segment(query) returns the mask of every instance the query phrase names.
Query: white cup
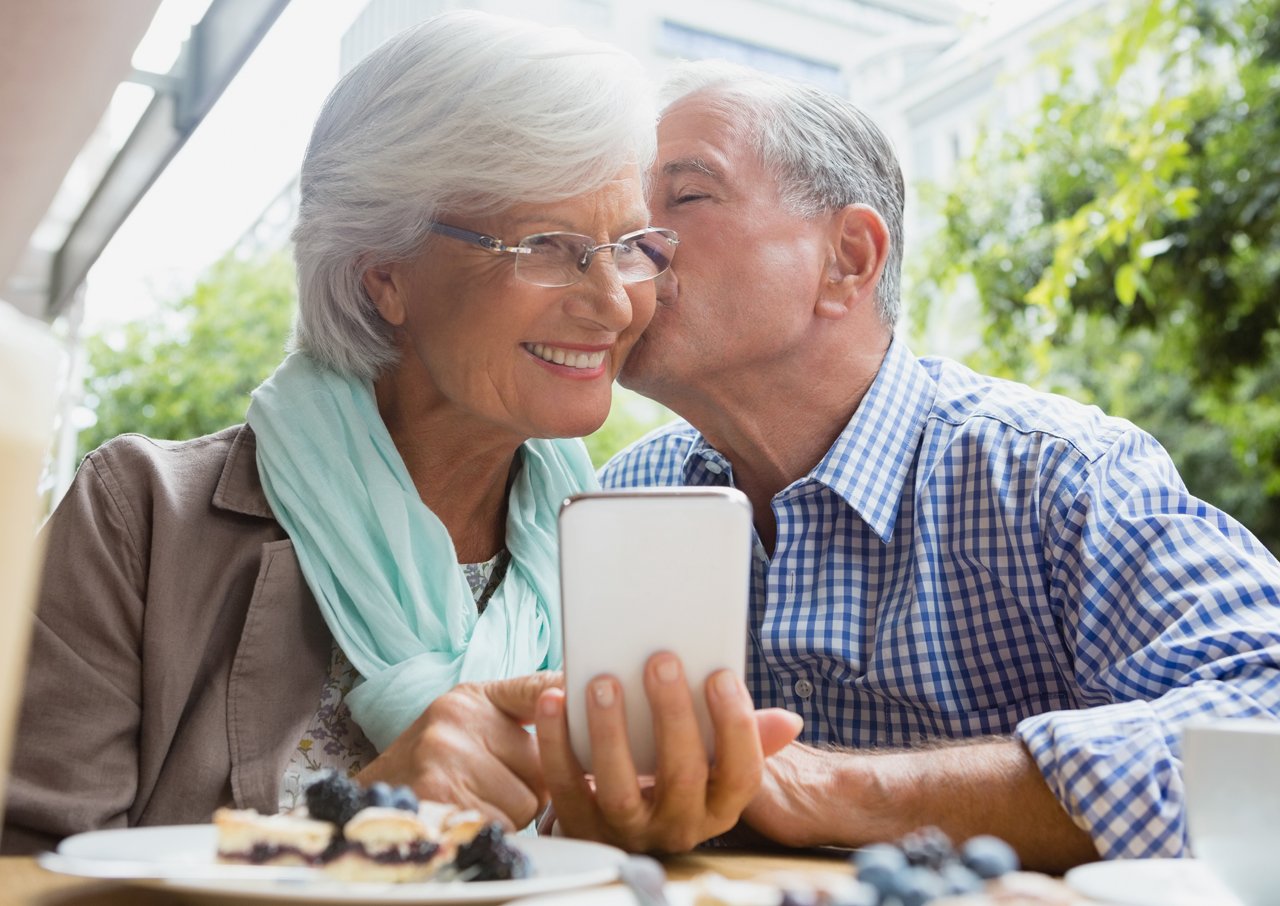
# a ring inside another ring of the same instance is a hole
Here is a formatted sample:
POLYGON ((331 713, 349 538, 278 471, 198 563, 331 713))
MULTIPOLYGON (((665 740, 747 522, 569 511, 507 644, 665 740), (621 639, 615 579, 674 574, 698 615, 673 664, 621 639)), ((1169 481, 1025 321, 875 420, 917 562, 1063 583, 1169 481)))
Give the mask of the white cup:
POLYGON ((31 626, 36 583, 41 559, 36 536, 41 509, 37 489, 40 472, 51 441, 63 370, 63 348, 43 324, 23 316, 0 300, 0 817, 2 821, 17 705, 20 698, 31 626))
POLYGON ((1219 719, 1188 722, 1182 733, 1183 770, 1189 834, 1194 855, 1206 863, 1247 906, 1280 906, 1280 721, 1261 719, 1219 719))

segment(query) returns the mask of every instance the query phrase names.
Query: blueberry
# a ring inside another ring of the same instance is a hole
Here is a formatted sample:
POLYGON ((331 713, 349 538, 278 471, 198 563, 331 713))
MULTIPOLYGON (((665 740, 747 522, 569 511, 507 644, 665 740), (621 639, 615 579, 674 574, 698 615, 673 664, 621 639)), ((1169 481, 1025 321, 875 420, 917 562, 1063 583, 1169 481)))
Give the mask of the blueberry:
POLYGON ((858 880, 875 888, 884 896, 895 893, 897 889, 897 878, 908 866, 907 858, 899 848, 890 844, 874 844, 858 849, 852 857, 858 880))
POLYGON ((472 840, 460 846, 455 856, 454 867, 460 875, 465 874, 468 880, 483 881, 517 879, 528 877, 531 872, 531 866, 526 855, 508 843, 502 828, 498 823, 491 823, 480 830, 472 840))
POLYGON ((958 862, 950 862, 939 869, 939 874, 946 884, 949 894, 960 895, 979 893, 983 891, 984 885, 983 880, 969 868, 958 862))
POLYGON ((419 806, 419 800, 410 787, 402 785, 392 789, 390 801, 392 808, 403 810, 416 813, 419 806))
POLYGON ((367 807, 384 808, 395 808, 393 791, 390 785, 384 782, 375 782, 369 786, 365 793, 364 802, 367 807))
POLYGON ((924 836, 917 832, 912 832, 902 838, 898 845, 910 866, 917 867, 927 865, 930 857, 928 842, 924 836))
POLYGON ((904 906, 922 906, 947 894, 947 885, 940 875, 925 866, 911 866, 899 875, 897 896, 904 906))
POLYGON ((918 848, 923 860, 921 864, 936 870, 954 859, 956 855, 951 841, 947 834, 937 827, 929 826, 915 832, 918 848))
POLYGON ((964 865, 982 879, 993 879, 1019 868, 1019 861, 1017 855, 1007 843, 995 836, 983 835, 971 838, 961 847, 961 859, 964 865))
POLYGON ((330 770, 323 773, 305 789, 305 800, 308 811, 312 817, 318 820, 331 822, 341 827, 363 806, 363 797, 359 786, 344 774, 334 770, 330 770))

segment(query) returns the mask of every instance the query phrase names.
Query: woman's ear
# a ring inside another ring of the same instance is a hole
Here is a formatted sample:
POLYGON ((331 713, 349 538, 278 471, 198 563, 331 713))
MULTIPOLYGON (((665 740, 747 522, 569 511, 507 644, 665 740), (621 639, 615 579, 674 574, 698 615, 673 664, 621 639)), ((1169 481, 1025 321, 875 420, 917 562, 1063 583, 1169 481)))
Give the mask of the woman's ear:
POLYGON ((867 299, 873 299, 890 250, 890 240, 887 227, 876 210, 866 205, 856 204, 843 207, 832 216, 826 276, 815 309, 818 316, 834 320, 842 318, 867 299))
POLYGON ((395 265, 366 267, 360 277, 366 293, 384 320, 392 326, 401 326, 406 318, 406 309, 395 265))

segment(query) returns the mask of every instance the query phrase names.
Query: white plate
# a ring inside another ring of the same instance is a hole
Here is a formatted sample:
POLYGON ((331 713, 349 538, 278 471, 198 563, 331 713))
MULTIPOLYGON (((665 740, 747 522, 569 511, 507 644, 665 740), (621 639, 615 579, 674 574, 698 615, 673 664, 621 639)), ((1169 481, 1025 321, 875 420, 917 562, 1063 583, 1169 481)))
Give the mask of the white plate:
MULTIPOLYGON (((694 906, 695 902, 739 903, 745 906, 776 906, 783 898, 783 892, 774 882, 782 882, 785 887, 804 890, 806 878, 798 874, 779 873, 770 880, 751 881, 731 879, 708 872, 692 881, 667 882, 664 886, 664 893, 670 906, 694 906)), ((637 898, 630 890, 619 884, 611 887, 569 891, 536 896, 517 901, 507 906, 637 906, 637 898)), ((816 881, 825 876, 828 883, 853 883, 850 873, 821 870, 808 880, 816 881), (838 876, 839 880, 835 882, 828 880, 838 876)), ((835 889, 831 887, 832 901, 843 901, 835 889)), ((803 902, 814 902, 818 900, 799 898, 803 902)))
POLYGON ((1092 899, 1117 906, 1243 906, 1240 902, 1210 871, 1206 864, 1193 859, 1136 859, 1105 861, 1090 863, 1069 870, 1064 877, 1066 884, 1077 892, 1092 899))
MULTIPOLYGON (((621 885, 608 888, 570 891, 537 896, 527 899, 522 899, 508 906, 637 906, 637 899, 631 891, 621 885)), ((671 906, 692 906, 695 892, 691 884, 679 882, 668 882, 663 889, 671 906)))
MULTIPOLYGON (((431 904, 504 902, 543 893, 609 883, 617 878, 619 865, 627 859, 623 851, 600 844, 562 838, 512 836, 511 841, 529 857, 534 872, 530 878, 504 881, 389 884, 335 881, 316 869, 314 880, 290 881, 166 879, 150 882, 164 887, 238 900, 246 897, 313 904, 330 903, 412 903, 431 904)), ((84 859, 144 861, 157 864, 202 865, 215 865, 216 831, 210 824, 119 829, 82 833, 63 840, 58 849, 59 854, 84 859)))

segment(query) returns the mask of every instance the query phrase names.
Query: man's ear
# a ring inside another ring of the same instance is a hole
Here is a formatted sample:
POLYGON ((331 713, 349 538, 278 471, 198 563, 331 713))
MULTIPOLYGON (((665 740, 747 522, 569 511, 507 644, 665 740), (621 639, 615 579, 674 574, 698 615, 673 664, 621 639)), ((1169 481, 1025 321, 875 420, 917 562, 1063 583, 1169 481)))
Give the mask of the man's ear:
POLYGON ((361 280, 366 293, 384 320, 392 326, 401 326, 406 318, 406 308, 398 272, 394 265, 368 266, 362 271, 361 280))
POLYGON ((845 206, 832 215, 829 235, 831 240, 829 251, 826 277, 814 311, 821 317, 838 320, 868 299, 873 299, 890 250, 890 240, 887 227, 878 212, 867 205, 855 204, 845 206))

